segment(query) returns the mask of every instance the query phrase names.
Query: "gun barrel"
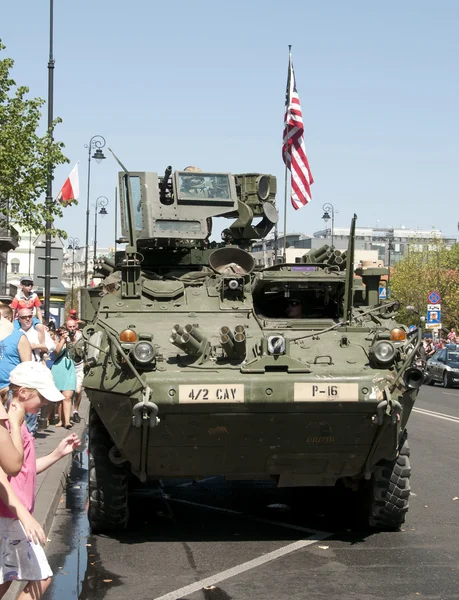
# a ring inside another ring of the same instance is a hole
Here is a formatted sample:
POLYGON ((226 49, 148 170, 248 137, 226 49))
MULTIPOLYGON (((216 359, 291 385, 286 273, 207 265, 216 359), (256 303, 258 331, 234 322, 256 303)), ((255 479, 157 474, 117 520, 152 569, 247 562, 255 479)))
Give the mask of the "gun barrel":
POLYGON ((233 341, 235 353, 238 358, 243 359, 245 358, 246 354, 246 338, 244 333, 236 333, 234 337, 234 341, 233 341))
POLYGON ((324 245, 316 249, 312 249, 309 253, 310 256, 313 257, 317 257, 325 252, 329 250, 329 245, 327 244, 324 245))
POLYGON ((183 350, 183 347, 181 343, 180 342, 180 336, 176 333, 174 333, 170 336, 169 341, 170 343, 174 345, 181 350, 183 350))
POLYGON ((194 326, 191 324, 187 324, 184 329, 184 331, 199 342, 202 342, 205 338, 204 334, 200 331, 198 327, 194 326))
POLYGON ((172 329, 171 332, 173 334, 178 334, 181 336, 184 332, 184 331, 183 327, 178 324, 175 324, 172 329))
POLYGON ((169 180, 172 173, 172 166, 169 165, 165 170, 165 173, 163 178, 160 184, 160 187, 161 195, 164 195, 166 191, 169 180))
POLYGON ((233 334, 228 326, 222 326, 220 329, 220 336, 228 336, 231 341, 233 338, 233 334))
POLYGON ((198 354, 201 347, 201 344, 193 337, 189 333, 185 333, 180 337, 180 342, 184 350, 189 354, 198 354))
POLYGON ((228 358, 232 358, 234 354, 234 346, 233 342, 229 336, 228 334, 222 334, 220 337, 220 342, 223 349, 228 358))
POLYGON ((331 252, 330 251, 326 251, 321 254, 316 256, 315 258, 315 262, 320 263, 325 262, 330 258, 331 254, 331 252))

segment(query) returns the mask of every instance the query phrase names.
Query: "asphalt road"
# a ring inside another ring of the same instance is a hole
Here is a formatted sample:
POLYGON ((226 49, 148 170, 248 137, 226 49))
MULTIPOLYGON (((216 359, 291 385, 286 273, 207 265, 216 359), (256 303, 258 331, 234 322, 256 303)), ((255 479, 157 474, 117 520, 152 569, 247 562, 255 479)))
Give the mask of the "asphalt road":
POLYGON ((193 484, 185 482, 167 486, 163 490, 138 493, 132 500, 132 523, 129 531, 115 537, 87 536, 88 528, 84 510, 86 466, 76 464, 67 497, 61 504, 50 537, 48 553, 57 577, 46 599, 117 600, 229 600, 330 599, 375 600, 396 598, 402 600, 434 599, 439 600, 459 599, 459 390, 423 386, 408 427, 413 471, 411 483, 413 492, 406 524, 401 532, 367 533, 353 523, 351 506, 342 503, 332 490, 313 492, 301 508, 292 511, 288 492, 275 490, 266 485, 243 484, 231 485, 217 478, 193 484))

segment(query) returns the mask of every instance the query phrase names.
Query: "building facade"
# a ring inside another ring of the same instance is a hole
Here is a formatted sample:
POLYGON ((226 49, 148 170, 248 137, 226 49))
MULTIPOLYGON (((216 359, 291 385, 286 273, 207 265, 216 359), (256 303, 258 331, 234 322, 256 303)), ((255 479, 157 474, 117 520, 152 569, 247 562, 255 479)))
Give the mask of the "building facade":
MULTIPOLYGON (((449 249, 456 242, 456 238, 444 237, 439 229, 425 230, 401 228, 386 228, 356 227, 355 252, 356 263, 363 261, 381 261, 387 266, 395 264, 408 253, 410 248, 419 251, 435 242, 440 241, 449 249)), ((313 235, 298 233, 288 233, 286 237, 287 245, 285 258, 284 255, 284 235, 280 233, 277 240, 277 263, 286 262, 291 263, 300 262, 303 255, 326 244, 332 246, 331 229, 316 231, 313 235)), ((276 241, 274 235, 270 236, 253 244, 252 251, 257 266, 272 266, 275 261, 275 251, 276 241)), ((334 248, 343 251, 348 247, 350 228, 333 228, 333 244, 334 248)))

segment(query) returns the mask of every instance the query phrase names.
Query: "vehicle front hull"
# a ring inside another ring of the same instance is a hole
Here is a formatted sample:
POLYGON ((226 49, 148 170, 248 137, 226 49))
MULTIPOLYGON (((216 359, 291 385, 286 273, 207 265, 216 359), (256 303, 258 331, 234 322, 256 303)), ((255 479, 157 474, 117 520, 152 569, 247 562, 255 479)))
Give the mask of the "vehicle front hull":
POLYGON ((284 384, 283 401, 274 400, 231 403, 161 403, 156 396, 159 424, 151 427, 148 419, 139 427, 134 424, 133 411, 136 401, 125 395, 88 388, 87 392, 93 406, 105 425, 122 457, 129 461, 133 472, 142 480, 180 477, 199 478, 221 474, 230 479, 275 479, 279 486, 334 485, 339 478, 360 477, 382 459, 390 460, 395 457, 400 436, 414 401, 415 393, 406 393, 402 413, 396 418, 384 416, 384 426, 380 425, 381 412, 378 408, 379 400, 335 402, 297 402, 285 400, 289 395, 284 384))

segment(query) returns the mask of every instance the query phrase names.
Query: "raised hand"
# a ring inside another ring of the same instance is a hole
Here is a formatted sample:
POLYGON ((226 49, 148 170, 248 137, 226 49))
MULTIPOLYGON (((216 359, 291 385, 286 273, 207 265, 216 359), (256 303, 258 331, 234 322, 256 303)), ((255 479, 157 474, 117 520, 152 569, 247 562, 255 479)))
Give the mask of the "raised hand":
POLYGON ((22 405, 18 402, 13 400, 10 404, 8 411, 8 416, 11 427, 12 426, 16 425, 17 427, 21 426, 24 420, 25 413, 22 405))
POLYGON ((73 433, 66 437, 60 442, 56 448, 55 452, 58 454, 59 458, 61 458, 69 454, 73 451, 78 449, 81 445, 81 442, 77 435, 78 434, 73 433))

